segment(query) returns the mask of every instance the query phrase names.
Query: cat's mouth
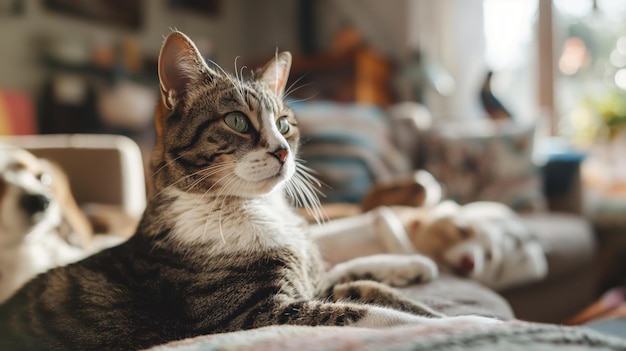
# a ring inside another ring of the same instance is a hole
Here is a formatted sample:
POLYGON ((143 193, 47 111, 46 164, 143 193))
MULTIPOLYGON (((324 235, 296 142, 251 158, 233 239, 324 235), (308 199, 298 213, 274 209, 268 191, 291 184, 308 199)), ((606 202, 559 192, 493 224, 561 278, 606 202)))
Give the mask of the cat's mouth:
POLYGON ((287 167, 281 165, 279 169, 273 174, 258 181, 258 183, 264 190, 275 187, 278 184, 286 180, 288 177, 289 172, 287 167))
POLYGON ((281 165, 277 172, 275 174, 268 177, 262 180, 263 181, 274 181, 279 180, 286 177, 285 176, 286 174, 285 167, 281 165))

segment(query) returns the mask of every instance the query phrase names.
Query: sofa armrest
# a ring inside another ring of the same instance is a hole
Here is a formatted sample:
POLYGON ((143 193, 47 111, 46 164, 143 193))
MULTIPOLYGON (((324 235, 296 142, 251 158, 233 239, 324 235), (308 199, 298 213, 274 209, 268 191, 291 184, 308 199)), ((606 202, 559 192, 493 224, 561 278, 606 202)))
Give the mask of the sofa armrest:
POLYGON ((90 134, 54 134, 52 135, 37 135, 1 137, 0 142, 21 147, 26 149, 38 157, 48 159, 56 163, 67 173, 74 196, 79 204, 94 203, 120 206, 129 215, 139 217, 145 208, 146 204, 146 190, 144 170, 144 163, 138 146, 132 139, 118 135, 90 134))

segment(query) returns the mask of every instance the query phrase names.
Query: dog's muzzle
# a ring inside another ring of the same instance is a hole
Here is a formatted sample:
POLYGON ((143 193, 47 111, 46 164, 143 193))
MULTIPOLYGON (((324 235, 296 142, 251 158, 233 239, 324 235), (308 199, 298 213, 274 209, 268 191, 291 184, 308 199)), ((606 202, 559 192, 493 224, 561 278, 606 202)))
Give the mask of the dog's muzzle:
POLYGON ((50 204, 50 198, 44 195, 38 194, 24 194, 20 200, 20 204, 27 212, 31 216, 46 210, 50 204))

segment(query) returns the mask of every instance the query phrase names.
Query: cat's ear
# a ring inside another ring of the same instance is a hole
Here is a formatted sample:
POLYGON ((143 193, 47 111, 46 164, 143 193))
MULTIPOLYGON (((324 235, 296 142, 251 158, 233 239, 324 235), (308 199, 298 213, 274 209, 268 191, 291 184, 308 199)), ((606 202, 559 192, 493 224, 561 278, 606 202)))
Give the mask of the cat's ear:
POLYGON ((292 61, 292 55, 288 52, 282 52, 276 55, 274 59, 267 63, 261 72, 257 80, 259 81, 275 92, 277 96, 282 97, 287 82, 292 61))
POLYGON ((180 32, 174 31, 168 35, 164 42, 160 51, 158 62, 158 71, 161 93, 164 104, 171 111, 178 102, 185 98, 187 91, 191 85, 196 84, 215 74, 206 64, 202 56, 194 44, 187 36, 180 32))

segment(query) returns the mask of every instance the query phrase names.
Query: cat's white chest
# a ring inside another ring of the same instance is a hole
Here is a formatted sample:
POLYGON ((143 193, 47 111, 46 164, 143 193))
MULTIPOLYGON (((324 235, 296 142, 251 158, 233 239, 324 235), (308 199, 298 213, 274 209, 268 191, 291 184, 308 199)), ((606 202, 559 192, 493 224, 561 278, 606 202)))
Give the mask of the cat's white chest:
POLYGON ((192 245, 209 242, 214 243, 213 248, 220 252, 260 251, 273 248, 286 247, 305 252, 308 241, 303 225, 303 220, 292 212, 288 205, 279 194, 269 195, 263 198, 222 201, 198 195, 179 192, 171 206, 174 224, 171 236, 183 245, 192 245))

